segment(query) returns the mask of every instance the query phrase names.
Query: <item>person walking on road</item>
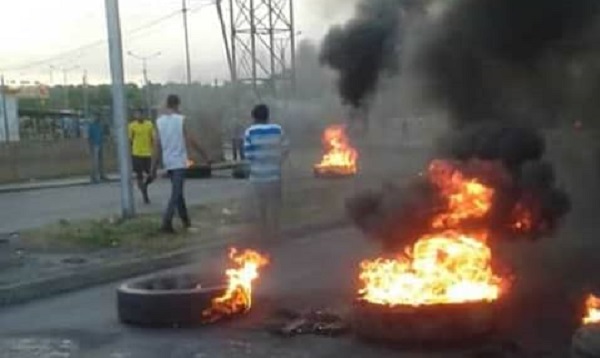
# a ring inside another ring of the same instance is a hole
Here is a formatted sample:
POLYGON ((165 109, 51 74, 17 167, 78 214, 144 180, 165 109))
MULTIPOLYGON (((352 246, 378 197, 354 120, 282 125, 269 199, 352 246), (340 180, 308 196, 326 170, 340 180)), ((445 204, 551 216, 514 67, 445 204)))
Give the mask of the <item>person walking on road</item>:
POLYGON ((94 116, 94 117, 88 128, 88 141, 90 150, 91 162, 91 182, 95 184, 107 179, 106 178, 104 172, 103 160, 104 140, 104 130, 101 122, 99 116, 94 116))
POLYGON ((149 119, 144 118, 140 110, 136 110, 133 115, 133 119, 129 126, 129 135, 132 151, 132 162, 137 181, 137 185, 142 195, 145 205, 150 203, 148 192, 148 187, 152 181, 151 175, 152 155, 154 144, 154 125, 149 119))
POLYGON ((255 107, 251 113, 255 123, 247 129, 244 136, 244 146, 247 160, 250 165, 250 180, 252 184, 255 208, 258 214, 258 225, 262 238, 273 239, 278 238, 280 227, 279 219, 282 201, 282 165, 289 152, 283 129, 280 125, 270 123, 270 111, 268 106, 261 104, 255 107))
POLYGON ((162 221, 161 232, 170 234, 175 233, 173 225, 173 219, 176 210, 184 226, 188 231, 192 226, 184 196, 184 186, 188 163, 188 148, 196 150, 206 162, 210 160, 199 143, 191 136, 186 119, 179 111, 180 103, 179 97, 175 95, 170 95, 167 100, 165 113, 158 118, 156 126, 152 166, 152 179, 156 178, 160 159, 171 180, 171 196, 162 221))

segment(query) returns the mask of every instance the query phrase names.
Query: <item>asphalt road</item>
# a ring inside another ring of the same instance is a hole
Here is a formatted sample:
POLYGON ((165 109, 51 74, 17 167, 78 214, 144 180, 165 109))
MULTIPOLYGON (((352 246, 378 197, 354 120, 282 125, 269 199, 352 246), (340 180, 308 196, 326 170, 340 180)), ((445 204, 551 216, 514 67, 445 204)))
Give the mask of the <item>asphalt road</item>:
MULTIPOLYGON (((118 182, 92 186, 81 186, 8 193, 0 194, 0 234, 6 234, 54 223, 62 219, 73 220, 107 217, 111 215, 118 215, 120 211, 120 190, 118 182)), ((388 173, 396 173, 400 172, 412 175, 420 170, 424 164, 424 154, 428 152, 416 146, 412 148, 380 148, 361 152, 361 175, 355 180, 357 188, 374 183, 379 186, 380 179, 388 173)), ((242 197, 247 194, 248 182, 231 179, 229 171, 217 172, 217 177, 210 180, 189 180, 186 184, 186 197, 190 206, 206 204, 216 201, 242 197)), ((321 157, 318 148, 310 151, 305 150, 294 152, 285 166, 285 177, 284 184, 290 188, 300 185, 317 185, 312 175, 312 165, 321 157)), ((135 191, 136 206, 139 212, 146 213, 161 212, 170 195, 170 186, 167 180, 161 180, 151 185, 150 194, 153 204, 145 206, 138 191, 135 191)), ((396 179, 391 175, 388 179, 396 179)))
MULTIPOLYGON (((118 183, 108 183, 99 185, 79 186, 0 194, 0 232, 8 233, 41 226, 56 222, 62 219, 73 220, 93 218, 101 218, 119 213, 120 203, 120 189, 118 183)), ((198 205, 241 196, 245 189, 245 182, 231 179, 214 179, 205 181, 197 180, 190 180, 186 185, 186 197, 190 205, 198 205)), ((135 191, 136 206, 141 213, 158 212, 162 209, 169 197, 170 186, 168 180, 161 180, 151 186, 150 193, 153 203, 147 206, 143 204, 139 191, 135 191)))
MULTIPOLYGON (((117 283, 0 310, 0 358, 62 357, 158 358, 245 357, 320 358, 353 357, 566 357, 571 331, 567 318, 568 309, 560 299, 562 293, 553 291, 553 296, 547 296, 549 289, 532 286, 523 291, 523 297, 501 315, 511 324, 508 329, 490 341, 471 342, 469 346, 445 350, 431 350, 426 347, 412 348, 386 347, 363 342, 352 336, 337 338, 305 336, 286 339, 273 336, 263 326, 275 310, 282 308, 302 310, 307 309, 334 308, 347 313, 353 296, 358 263, 363 259, 375 255, 376 249, 352 229, 340 229, 334 231, 319 233, 285 243, 271 251, 273 264, 264 274, 255 296, 255 307, 249 315, 230 323, 195 329, 168 329, 158 330, 134 328, 119 324, 115 308, 115 291, 117 283), (496 349, 507 346, 524 354, 512 356, 481 354, 482 349, 496 349)), ((198 264, 188 268, 195 272, 212 271, 219 266, 223 254, 208 253, 198 259, 198 264)))

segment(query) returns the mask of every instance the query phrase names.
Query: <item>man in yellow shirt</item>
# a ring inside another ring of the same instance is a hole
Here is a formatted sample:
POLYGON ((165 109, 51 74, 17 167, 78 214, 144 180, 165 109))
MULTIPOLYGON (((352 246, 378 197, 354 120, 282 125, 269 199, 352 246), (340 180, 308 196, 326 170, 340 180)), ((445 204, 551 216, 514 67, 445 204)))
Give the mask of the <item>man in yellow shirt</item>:
POLYGON ((129 135, 132 151, 132 160, 134 172, 136 173, 138 187, 143 197, 144 203, 149 204, 150 202, 148 192, 148 187, 152 181, 151 171, 152 155, 154 143, 154 124, 148 119, 144 118, 140 110, 136 110, 133 115, 133 119, 129 126, 129 135))

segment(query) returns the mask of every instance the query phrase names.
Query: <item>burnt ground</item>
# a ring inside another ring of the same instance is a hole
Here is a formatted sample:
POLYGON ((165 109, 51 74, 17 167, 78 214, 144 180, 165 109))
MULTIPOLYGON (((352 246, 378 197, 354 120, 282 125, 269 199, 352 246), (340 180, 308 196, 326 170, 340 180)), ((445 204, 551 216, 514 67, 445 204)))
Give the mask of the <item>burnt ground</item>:
MULTIPOLYGON (((332 309, 344 315, 348 314, 353 295, 358 261, 377 253, 377 248, 351 228, 308 234, 304 238, 285 242, 272 250, 273 264, 266 272, 256 293, 254 310, 247 316, 224 324, 192 329, 143 329, 124 326, 118 323, 115 307, 115 289, 118 283, 0 310, 0 357, 194 357, 316 357, 323 358, 346 357, 531 357, 567 357, 571 338, 581 314, 579 308, 587 291, 600 288, 598 274, 598 204, 597 178, 588 162, 576 154, 564 160, 561 170, 566 184, 573 193, 574 209, 558 237, 534 243, 513 244, 502 247, 501 257, 514 266, 515 280, 511 295, 505 299, 499 311, 497 332, 487 339, 470 342, 461 347, 393 347, 364 342, 351 335, 335 338, 308 336, 285 338, 272 335, 266 327, 274 312, 283 308, 296 310, 313 309, 332 309)), ((214 270, 222 260, 212 255, 199 258, 195 266, 186 269, 195 271, 214 270)))

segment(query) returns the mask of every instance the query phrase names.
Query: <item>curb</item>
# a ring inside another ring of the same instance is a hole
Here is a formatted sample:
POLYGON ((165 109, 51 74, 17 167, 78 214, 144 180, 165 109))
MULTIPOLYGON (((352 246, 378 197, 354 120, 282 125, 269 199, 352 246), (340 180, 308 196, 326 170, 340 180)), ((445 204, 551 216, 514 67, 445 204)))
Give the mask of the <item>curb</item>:
MULTIPOLYGON (((16 193, 30 191, 35 191, 53 189, 61 188, 78 187, 90 186, 95 184, 91 183, 89 179, 73 180, 66 179, 63 183, 58 180, 54 181, 41 181, 33 183, 26 183, 6 184, 0 185, 0 194, 11 193, 16 193)), ((238 164, 234 163, 216 163, 212 166, 214 171, 220 171, 233 169, 238 164)), ((119 182, 119 178, 111 175, 111 178, 101 183, 114 183, 119 182)))
MULTIPOLYGON (((199 254, 213 251, 234 244, 234 240, 227 241, 219 238, 219 241, 213 240, 211 244, 182 249, 148 258, 139 258, 86 268, 78 272, 71 272, 53 277, 16 284, 0 288, 0 307, 25 303, 37 299, 45 298, 60 294, 100 285, 177 267, 190 263, 191 259, 199 254)), ((315 222, 283 230, 283 234, 290 238, 297 238, 305 236, 311 232, 326 231, 347 226, 347 222, 343 219, 334 219, 326 221, 315 222)))
MULTIPOLYGON (((0 194, 11 193, 17 193, 31 191, 36 191, 54 189, 60 188, 81 187, 96 185, 92 183, 88 180, 83 180, 79 181, 74 181, 62 183, 58 182, 54 183, 50 183, 42 184, 44 183, 30 185, 26 184, 11 186, 10 185, 0 186, 0 194)), ((120 180, 112 178, 101 183, 114 183, 120 180)))

